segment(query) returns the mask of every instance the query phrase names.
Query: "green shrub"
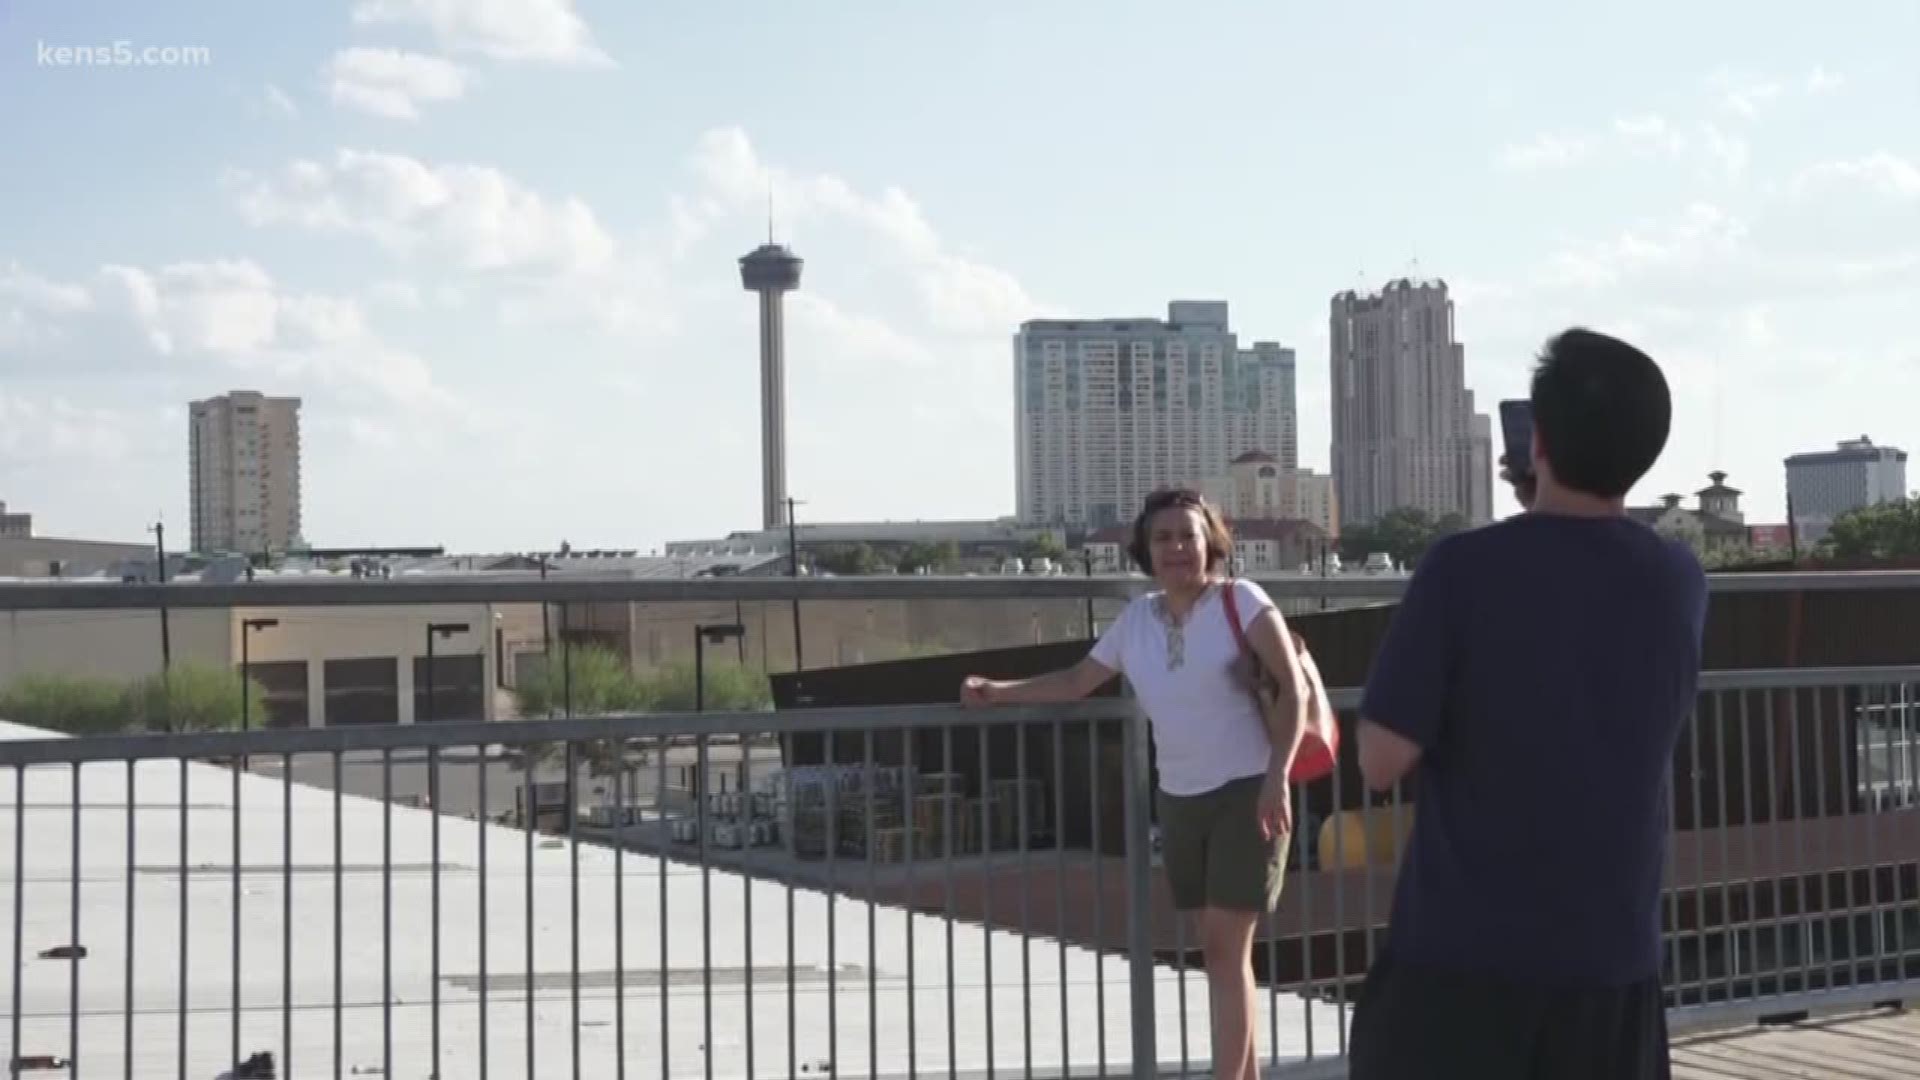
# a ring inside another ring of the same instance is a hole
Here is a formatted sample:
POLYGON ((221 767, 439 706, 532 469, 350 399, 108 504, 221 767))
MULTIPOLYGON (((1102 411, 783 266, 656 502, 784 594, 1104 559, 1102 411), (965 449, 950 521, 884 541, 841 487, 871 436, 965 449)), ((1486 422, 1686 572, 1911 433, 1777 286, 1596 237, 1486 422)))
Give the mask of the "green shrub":
POLYGON ((240 729, 243 714, 242 695, 244 684, 246 696, 245 709, 250 729, 268 727, 264 690, 257 682, 244 682, 237 670, 205 665, 187 664, 174 666, 169 673, 152 675, 128 688, 129 725, 135 729, 165 731, 219 731, 240 729))
POLYGON ((125 687, 112 681, 76 676, 28 674, 15 679, 0 691, 0 717, 21 724, 74 735, 102 734, 123 731, 128 727, 130 718, 125 687))
MULTIPOLYGON (((242 714, 242 680, 237 671, 206 665, 180 665, 168 672, 127 683, 108 679, 61 675, 27 675, 12 681, 0 694, 0 718, 71 735, 86 735, 148 730, 210 731, 238 729, 242 714)), ((257 682, 246 685, 253 726, 262 727, 266 722, 264 692, 257 682)))
MULTIPOLYGON (((760 711, 772 708, 771 687, 765 673, 732 663, 719 664, 708 662, 705 669, 704 708, 710 711, 760 711)), ((658 712, 690 712, 696 708, 695 667, 690 663, 675 663, 663 666, 643 682, 649 687, 649 709, 658 712)))
POLYGON ((569 700, 575 716, 644 711, 648 706, 647 690, 631 672, 621 655, 602 646, 577 646, 567 650, 555 650, 552 663, 544 664, 529 678, 524 678, 515 691, 521 714, 529 718, 565 715, 569 700))

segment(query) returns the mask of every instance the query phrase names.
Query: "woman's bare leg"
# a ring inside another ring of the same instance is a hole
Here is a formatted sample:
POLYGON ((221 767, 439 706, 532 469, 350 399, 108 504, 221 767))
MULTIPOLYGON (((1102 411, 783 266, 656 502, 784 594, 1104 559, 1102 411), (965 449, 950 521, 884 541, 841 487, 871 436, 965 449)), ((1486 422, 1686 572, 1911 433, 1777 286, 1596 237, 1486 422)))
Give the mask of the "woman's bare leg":
POLYGON ((1256 912, 1209 907, 1200 912, 1200 935, 1211 994, 1214 1034, 1213 1051, 1215 1080, 1258 1080, 1258 1068, 1255 1042, 1256 1016, 1256 992, 1251 963, 1251 949, 1260 916, 1256 912))

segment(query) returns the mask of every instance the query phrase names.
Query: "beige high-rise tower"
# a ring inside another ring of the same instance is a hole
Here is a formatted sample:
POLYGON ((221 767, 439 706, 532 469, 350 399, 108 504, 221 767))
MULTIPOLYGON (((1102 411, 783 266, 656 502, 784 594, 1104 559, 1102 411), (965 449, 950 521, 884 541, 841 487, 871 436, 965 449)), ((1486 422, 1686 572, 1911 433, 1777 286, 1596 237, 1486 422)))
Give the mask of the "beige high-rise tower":
POLYGON ((1398 279, 1370 297, 1344 291, 1332 299, 1330 334, 1331 356, 1332 466, 1342 526, 1366 525, 1394 508, 1418 508, 1436 517, 1455 512, 1475 526, 1491 520, 1491 423, 1474 409, 1474 395, 1464 384, 1464 351, 1455 334, 1454 309, 1444 282, 1398 279))
POLYGON ((300 399, 268 397, 255 391, 237 391, 189 404, 192 549, 197 552, 253 553, 288 549, 301 537, 300 399))

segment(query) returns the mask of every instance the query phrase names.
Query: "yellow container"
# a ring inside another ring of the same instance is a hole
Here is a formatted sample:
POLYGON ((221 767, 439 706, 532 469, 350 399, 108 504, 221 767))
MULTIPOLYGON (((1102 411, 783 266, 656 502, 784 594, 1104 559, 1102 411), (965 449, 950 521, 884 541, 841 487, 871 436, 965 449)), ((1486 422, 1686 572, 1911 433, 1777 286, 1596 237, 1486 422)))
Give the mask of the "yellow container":
POLYGON ((1413 824, 1414 807, 1403 805, 1397 809, 1390 807, 1376 807, 1359 810, 1337 812, 1324 821, 1319 832, 1317 853, 1319 865, 1324 869, 1355 869, 1369 866, 1393 866, 1397 863, 1413 824))

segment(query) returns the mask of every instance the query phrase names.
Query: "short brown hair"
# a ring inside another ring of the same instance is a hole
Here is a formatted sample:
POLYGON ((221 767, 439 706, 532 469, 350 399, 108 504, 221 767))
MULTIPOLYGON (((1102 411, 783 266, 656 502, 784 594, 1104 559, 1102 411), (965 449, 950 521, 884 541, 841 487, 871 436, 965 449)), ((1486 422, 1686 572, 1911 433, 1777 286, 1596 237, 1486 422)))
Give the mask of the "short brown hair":
POLYGON ((1165 510, 1191 510, 1200 514, 1206 551, 1206 571, 1211 572, 1229 560, 1233 547, 1232 536, 1223 516, 1202 494, 1190 488, 1168 488, 1155 491, 1146 498, 1143 508, 1135 519, 1128 554, 1144 572, 1151 574, 1153 570, 1148 532, 1153 515, 1165 510))

